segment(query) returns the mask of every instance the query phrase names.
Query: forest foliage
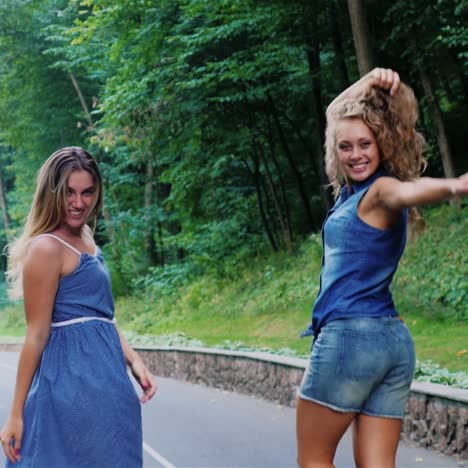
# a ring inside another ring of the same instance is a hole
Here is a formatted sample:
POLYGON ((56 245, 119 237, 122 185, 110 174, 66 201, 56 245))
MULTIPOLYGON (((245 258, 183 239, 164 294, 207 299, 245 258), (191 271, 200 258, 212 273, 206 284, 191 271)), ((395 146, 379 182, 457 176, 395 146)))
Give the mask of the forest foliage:
MULTIPOLYGON (((324 110, 333 97, 359 76, 348 3, 343 0, 27 0, 1 0, 0 9, 0 208, 3 222, 0 231, 0 248, 19 233, 30 205, 36 171, 46 157, 61 146, 78 145, 88 148, 99 160, 105 183, 105 204, 96 235, 111 265, 116 294, 155 289, 162 283, 175 288, 204 273, 212 271, 227 277, 236 275, 236 262, 269 251, 292 254, 310 233, 318 231, 331 200, 323 169, 324 110)), ((444 176, 451 166, 457 174, 468 169, 465 154, 468 107, 468 0, 368 1, 364 1, 371 53, 377 65, 397 69, 404 80, 413 87, 420 103, 420 127, 428 142, 429 175, 444 176)))

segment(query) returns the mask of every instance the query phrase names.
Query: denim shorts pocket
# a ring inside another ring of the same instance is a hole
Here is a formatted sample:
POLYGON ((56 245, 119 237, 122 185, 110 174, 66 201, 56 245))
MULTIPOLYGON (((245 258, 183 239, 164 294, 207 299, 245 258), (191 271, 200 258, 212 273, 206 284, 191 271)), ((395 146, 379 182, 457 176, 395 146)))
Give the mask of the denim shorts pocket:
POLYGON ((316 375, 320 375, 324 376, 327 375, 332 376, 336 374, 336 369, 340 354, 340 346, 341 342, 339 334, 334 330, 330 330, 324 327, 321 331, 313 345, 310 359, 310 363, 313 368, 313 373, 316 375))
POLYGON ((341 333, 341 342, 340 357, 338 365, 337 373, 351 379, 374 378, 379 375, 387 364, 388 358, 384 334, 377 332, 365 332, 345 329, 341 333))

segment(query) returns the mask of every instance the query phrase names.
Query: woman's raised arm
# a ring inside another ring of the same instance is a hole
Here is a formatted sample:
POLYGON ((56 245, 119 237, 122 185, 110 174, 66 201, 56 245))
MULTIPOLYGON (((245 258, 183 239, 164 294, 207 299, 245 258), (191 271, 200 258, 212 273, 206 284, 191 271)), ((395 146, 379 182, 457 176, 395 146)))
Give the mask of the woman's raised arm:
POLYGON ((391 96, 395 95, 398 90, 400 83, 400 78, 397 72, 391 69, 375 68, 346 89, 331 102, 327 109, 327 117, 332 117, 334 112, 339 109, 342 102, 347 99, 354 99, 358 100, 361 96, 363 97, 371 87, 378 87, 384 89, 389 90, 391 96))

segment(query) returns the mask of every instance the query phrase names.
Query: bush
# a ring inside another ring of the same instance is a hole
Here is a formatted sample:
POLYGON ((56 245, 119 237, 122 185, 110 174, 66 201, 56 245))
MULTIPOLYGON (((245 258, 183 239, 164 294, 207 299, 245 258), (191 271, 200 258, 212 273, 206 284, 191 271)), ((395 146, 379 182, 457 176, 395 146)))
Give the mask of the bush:
POLYGON ((428 360, 421 362, 417 361, 414 379, 421 382, 428 382, 442 384, 464 389, 468 389, 468 372, 450 372, 430 360, 428 360))
POLYGON ((402 296, 406 302, 409 297, 415 309, 430 317, 436 317, 440 315, 463 321, 468 320, 468 273, 467 269, 468 261, 468 249, 466 249, 466 233, 468 229, 468 218, 466 211, 447 205, 423 211, 427 225, 426 229, 414 242, 409 242, 395 278, 394 290, 396 299, 402 296))
POLYGON ((12 304, 12 302, 8 297, 6 283, 2 281, 0 281, 0 309, 12 304))

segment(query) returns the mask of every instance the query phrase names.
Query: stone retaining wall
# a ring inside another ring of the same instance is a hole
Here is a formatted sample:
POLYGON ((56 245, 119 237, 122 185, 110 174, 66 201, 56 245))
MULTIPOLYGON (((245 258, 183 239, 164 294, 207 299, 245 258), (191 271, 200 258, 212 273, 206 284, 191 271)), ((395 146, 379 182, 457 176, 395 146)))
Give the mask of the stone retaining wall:
POLYGON ((455 391, 453 395, 447 395, 447 387, 442 385, 413 383, 412 390, 407 406, 405 418, 403 423, 402 438, 408 441, 414 442, 424 447, 429 447, 448 455, 458 455, 462 458, 468 459, 468 390, 455 391))
MULTIPOLYGON (((297 393, 307 361, 303 359, 292 358, 264 353, 240 352, 198 348, 135 347, 150 369, 157 375, 206 385, 221 389, 252 395, 288 406, 295 406, 297 393)), ((437 384, 413 382, 402 430, 402 439, 436 450, 448 455, 456 455, 468 460, 468 391, 437 384)))
POLYGON ((179 348, 175 349, 163 348, 143 348, 135 347, 151 371, 157 375, 206 385, 217 388, 251 395, 288 406, 295 406, 296 392, 302 378, 304 367, 300 359, 295 359, 295 366, 291 358, 278 359, 282 357, 260 353, 245 353, 224 351, 202 348, 179 348))
MULTIPOLYGON (((208 348, 192 348, 135 347, 151 371, 157 375, 206 385, 217 388, 251 395, 287 406, 295 406, 297 393, 307 361, 303 359, 292 358, 265 353, 227 351, 208 348)), ((468 459, 468 390, 455 389, 447 386, 429 383, 413 382, 402 430, 402 439, 436 450, 448 455, 457 455, 464 459, 468 459)), ((19 351, 22 346, 17 344, 0 344, 0 351, 19 351)))

